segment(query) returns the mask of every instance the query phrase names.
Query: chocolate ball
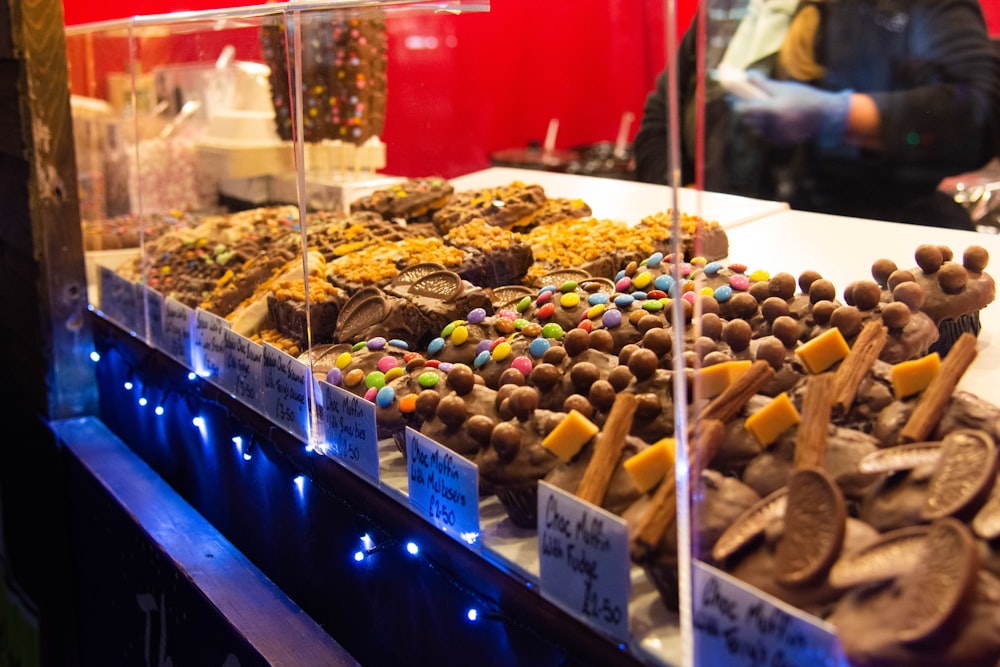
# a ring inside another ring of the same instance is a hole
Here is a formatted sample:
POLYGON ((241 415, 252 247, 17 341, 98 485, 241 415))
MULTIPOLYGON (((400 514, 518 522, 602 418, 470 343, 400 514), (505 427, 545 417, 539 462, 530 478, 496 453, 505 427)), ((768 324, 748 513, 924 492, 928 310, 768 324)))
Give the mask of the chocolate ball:
POLYGON ((526 379, 521 371, 515 368, 508 368, 501 373, 497 381, 499 386, 502 386, 510 384, 519 386, 526 384, 526 379))
POLYGON ((542 362, 558 366, 566 359, 567 355, 566 350, 560 345, 555 345, 548 348, 544 353, 542 357, 542 362))
POLYGON ((736 352, 740 352, 746 349, 749 345, 752 335, 752 330, 748 322, 742 319, 734 319, 726 322, 723 331, 723 338, 730 348, 736 352))
POLYGON ((899 269, 890 274, 887 285, 890 291, 894 290, 898 285, 904 282, 911 282, 916 280, 913 274, 910 270, 903 269, 899 269))
POLYGON ((820 273, 814 270, 805 270, 799 275, 798 282, 799 288, 803 294, 811 294, 811 286, 817 281, 823 279, 820 273))
POLYGON ((721 340, 724 323, 717 313, 704 313, 701 318, 701 327, 702 335, 716 341, 721 340))
POLYGON ((477 414, 470 417, 467 422, 467 429, 470 437, 483 446, 489 445, 491 435, 495 425, 493 419, 485 415, 477 414))
POLYGON ((729 307, 732 314, 732 318, 749 319, 758 312, 759 303, 751 294, 744 292, 740 292, 733 295, 729 302, 729 307))
POLYGON ((956 294, 962 291, 967 283, 968 279, 968 271, 963 265, 953 262, 946 262, 941 268, 938 274, 938 282, 941 288, 945 293, 952 294, 956 294))
POLYGON ((789 316, 783 316, 775 319, 772 325, 772 333, 785 347, 790 349, 794 347, 801 334, 801 329, 798 321, 789 316))
POLYGON ((872 263, 871 273, 874 280, 882 287, 887 287, 889 276, 899 268, 891 259, 881 258, 872 263))
POLYGON ((590 334, 585 329, 575 328, 567 331, 562 341, 564 349, 570 357, 574 357, 589 349, 590 345, 590 334))
POLYGON ((597 409, 606 412, 611 408, 617 394, 616 390, 608 380, 598 380, 592 384, 588 393, 589 403, 593 405, 597 409))
POLYGON ((931 274, 937 272, 945 260, 940 247, 932 244, 920 244, 915 251, 915 259, 917 264, 924 273, 931 274))
POLYGON ((706 314, 706 313, 719 314, 720 312, 720 307, 718 301, 713 296, 703 295, 698 295, 696 298, 696 302, 701 313, 706 314))
POLYGON ((510 422, 502 422, 493 428, 490 438, 490 445, 496 452, 501 461, 508 462, 513 460, 517 455, 521 445, 521 429, 517 424, 510 422))
POLYGON ((629 357, 637 350, 641 348, 638 344, 630 343, 623 346, 619 352, 618 358, 619 360, 619 364, 627 364, 629 357))
POLYGON ((590 349, 608 353, 612 352, 615 346, 615 342, 611 333, 606 329, 598 329, 591 332, 589 345, 590 349))
POLYGON ((634 325, 639 332, 643 334, 655 329, 662 329, 666 321, 650 313, 635 311, 635 313, 639 315, 634 325))
POLYGON ((425 420, 431 420, 435 416, 440 399, 440 395, 438 391, 430 389, 426 389, 417 394, 415 405, 416 412, 425 420))
POLYGON ((941 253, 943 262, 951 261, 954 257, 953 251, 949 246, 945 245, 938 245, 937 247, 941 253))
POLYGON ((643 336, 642 342, 642 346, 654 352, 659 358, 669 354, 672 349, 672 338, 670 333, 666 328, 658 327, 647 331, 643 336))
POLYGON ((862 311, 866 311, 874 309, 878 305, 881 295, 881 289, 876 282, 868 280, 855 281, 852 294, 854 303, 852 304, 862 311))
POLYGON ((538 390, 534 387, 524 386, 522 387, 517 387, 511 394, 508 400, 508 405, 511 411, 516 418, 521 421, 528 421, 538 406, 539 401, 538 390))
POLYGON ((814 304, 812 311, 812 317, 816 324, 821 325, 825 325, 829 322, 834 310, 839 307, 834 301, 821 301, 814 304))
POLYGON ((628 362, 628 369, 637 380, 642 381, 652 376, 656 371, 658 367, 659 359, 657 355, 651 350, 640 348, 630 355, 628 362))
POLYGON ((608 381, 616 391, 622 391, 634 380, 634 375, 628 367, 623 365, 619 365, 611 370, 608 374, 607 379, 608 381))
POLYGON ((543 391, 549 391, 559 383, 562 378, 562 371, 557 367, 552 364, 544 362, 535 366, 529 375, 529 383, 543 391))
POLYGON ((850 339, 857 335, 860 331, 862 327, 862 318, 861 313, 856 307, 847 305, 836 308, 833 312, 830 319, 830 324, 840 330, 844 337, 850 339))
POLYGON ((796 285, 796 280, 792 274, 785 272, 780 272, 772 276, 768 284, 769 295, 786 300, 790 299, 795 295, 796 285))
POLYGON ((509 399, 510 396, 517 387, 517 385, 509 384, 500 386, 495 395, 494 400, 494 405, 498 410, 505 400, 509 399))
POLYGON ((718 350, 707 353, 702 360, 702 364, 706 367, 729 361, 731 360, 730 355, 718 350))
POLYGON ((590 401, 585 396, 578 394, 572 394, 563 401, 562 412, 568 412, 574 409, 588 419, 592 419, 594 412, 594 408, 590 401))
POLYGON ((988 265, 989 259, 989 254, 987 249, 979 245, 971 245, 964 251, 962 264, 970 273, 980 273, 984 271, 988 265))
POLYGON ((586 393, 594 382, 600 378, 600 372, 595 364, 588 362, 578 362, 570 367, 569 371, 570 379, 576 392, 586 393))
POLYGON ((756 348, 756 359, 765 361, 775 370, 780 370, 782 367, 787 354, 787 350, 781 341, 774 336, 761 338, 756 348))
POLYGON ((698 336, 692 344, 692 348, 698 357, 698 359, 703 361, 706 355, 710 353, 718 350, 718 345, 714 339, 704 336, 698 336))
POLYGON ((760 282, 753 283, 748 287, 748 292, 759 304, 772 295, 769 286, 769 281, 762 281, 760 282))
POLYGON ((467 406, 465 402, 461 397, 454 395, 450 395, 442 397, 437 406, 437 416, 443 423, 452 428, 456 428, 462 425, 466 420, 468 416, 467 406))
POLYGON ((765 300, 761 305, 761 314, 768 323, 773 322, 776 318, 789 315, 790 312, 788 304, 784 299, 776 296, 772 296, 765 300))
POLYGON ((892 296, 895 301, 906 304, 911 310, 916 311, 922 307, 926 300, 926 290, 919 284, 910 280, 910 282, 899 283, 892 292, 892 296))
POLYGON ((810 302, 814 304, 822 300, 834 301, 836 297, 836 288, 832 281, 820 278, 811 283, 807 292, 809 296, 810 302))
POLYGON ((896 301, 884 305, 881 313, 883 323, 891 329, 902 329, 908 324, 912 317, 912 312, 906 304, 902 302, 896 301))
POLYGON ((447 385, 460 395, 464 395, 469 393, 475 385, 475 379, 473 370, 469 367, 463 364, 456 364, 449 372, 447 378, 447 385))

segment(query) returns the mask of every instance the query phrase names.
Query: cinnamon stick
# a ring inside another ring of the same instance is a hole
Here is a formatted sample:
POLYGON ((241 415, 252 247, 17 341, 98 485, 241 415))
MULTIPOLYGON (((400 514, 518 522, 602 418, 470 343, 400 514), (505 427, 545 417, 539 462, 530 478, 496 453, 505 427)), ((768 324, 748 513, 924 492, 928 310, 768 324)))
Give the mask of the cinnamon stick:
MULTIPOLYGON (((676 522, 677 497, 675 476, 669 474, 659 485, 653 495, 649 506, 641 518, 631 539, 633 557, 639 562, 649 557, 656 549, 665 535, 676 522)), ((689 479, 698 480, 702 472, 714 456, 724 437, 725 431, 724 423, 717 420, 708 420, 696 425, 697 436, 693 443, 689 472, 689 479)))
POLYGON ((602 504, 612 475, 624 449, 625 439, 631 428, 633 418, 638 405, 638 396, 628 392, 617 393, 603 428, 596 438, 594 453, 577 488, 576 495, 582 499, 598 506, 602 504))
POLYGON ((809 377, 803 398, 802 411, 802 418, 798 428, 795 456, 795 467, 799 469, 806 467, 822 468, 825 452, 827 435, 833 403, 832 388, 834 384, 834 373, 823 373, 809 377))
POLYGON ((977 356, 977 338, 969 333, 963 333, 954 344, 943 360, 937 374, 923 391, 909 419, 900 432, 899 443, 921 442, 927 440, 940 419, 945 407, 953 394, 962 376, 977 356))
POLYGON ((879 321, 870 321, 859 334, 850 352, 835 372, 833 392, 834 397, 833 408, 838 414, 844 414, 850 409, 862 381, 880 355, 888 339, 888 328, 879 321))

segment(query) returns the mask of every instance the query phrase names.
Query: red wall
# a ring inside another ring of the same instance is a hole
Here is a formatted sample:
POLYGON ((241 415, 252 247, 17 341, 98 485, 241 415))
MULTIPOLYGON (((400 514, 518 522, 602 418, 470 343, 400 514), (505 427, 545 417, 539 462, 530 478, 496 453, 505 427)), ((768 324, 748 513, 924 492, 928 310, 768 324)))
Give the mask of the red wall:
MULTIPOLYGON (((543 140, 551 118, 560 119, 557 148, 614 140, 623 114, 629 110, 638 118, 646 95, 665 61, 663 0, 574 0, 570 12, 564 3, 548 3, 535 0, 492 0, 489 14, 393 17, 389 22, 388 91, 384 138, 388 146, 388 173, 417 176, 435 173, 449 177, 489 166, 490 152, 543 140)), ((64 0, 65 21, 69 25, 141 14, 248 4, 239 0, 132 0, 120 3, 64 0)), ((1000 37, 1000 0, 982 0, 991 34, 1000 37)), ((677 26, 681 33, 689 23, 697 0, 679 0, 677 26)), ((146 70, 156 65, 158 54, 152 49, 141 58, 146 70)), ((259 59, 259 52, 238 54, 246 59, 259 59)), ((110 66, 121 67, 120 56, 110 66)))

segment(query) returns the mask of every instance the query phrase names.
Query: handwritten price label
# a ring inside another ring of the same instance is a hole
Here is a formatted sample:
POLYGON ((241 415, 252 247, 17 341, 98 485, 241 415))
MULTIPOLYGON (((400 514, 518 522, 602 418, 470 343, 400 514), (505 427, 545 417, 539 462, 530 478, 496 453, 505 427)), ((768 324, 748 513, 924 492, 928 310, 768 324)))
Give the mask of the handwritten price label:
POLYGON ((105 266, 99 266, 99 306, 104 316, 121 326, 131 331, 144 333, 144 319, 141 315, 140 302, 140 292, 137 284, 127 280, 105 266))
POLYGON ((478 496, 478 469, 475 464, 407 426, 405 436, 407 455, 409 503, 432 523, 447 533, 468 544, 478 543, 480 531, 478 496))
POLYGON ((818 667, 844 667, 848 665, 832 628, 827 624, 793 607, 753 589, 736 579, 702 562, 694 562, 692 583, 695 653, 698 664, 740 667, 789 667, 814 664, 818 667))
POLYGON ((164 315, 164 303, 165 299, 162 294, 151 288, 145 286, 143 294, 144 304, 139 307, 144 307, 147 319, 149 341, 155 349, 165 350, 166 346, 163 327, 164 315))
POLYGON ((541 587, 544 593, 572 612, 580 615, 589 623, 616 639, 624 641, 628 639, 629 559, 627 529, 625 520, 540 480, 538 488, 538 531, 541 587))
POLYGON ((304 442, 308 442, 308 427, 309 417, 307 395, 307 383, 312 381, 308 366, 270 344, 263 343, 263 368, 262 381, 266 410, 265 414, 274 422, 304 442))
POLYGON ((374 404, 346 390, 323 381, 319 381, 320 392, 317 403, 318 420, 323 428, 323 441, 328 447, 329 453, 343 462, 350 468, 371 478, 377 482, 379 478, 378 444, 374 404))
POLYGON ((259 413, 266 414, 263 408, 262 397, 263 350, 261 346, 226 328, 223 332, 224 356, 222 371, 219 377, 219 385, 234 397, 259 413))
POLYGON ((193 310, 189 307, 173 298, 168 298, 164 301, 163 330, 163 351, 174 360, 188 368, 193 368, 191 357, 193 310))
POLYGON ((224 332, 230 328, 229 322, 201 308, 195 310, 191 344, 192 366, 195 372, 200 376, 208 379, 215 384, 219 383, 218 378, 225 363, 225 341, 224 332))

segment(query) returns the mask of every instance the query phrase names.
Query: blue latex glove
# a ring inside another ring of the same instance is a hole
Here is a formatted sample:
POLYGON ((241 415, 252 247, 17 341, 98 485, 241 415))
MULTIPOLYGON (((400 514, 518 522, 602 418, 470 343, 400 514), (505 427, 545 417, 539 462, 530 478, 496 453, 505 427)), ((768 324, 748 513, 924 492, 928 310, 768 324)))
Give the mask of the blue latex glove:
POLYGON ((741 97, 733 104, 733 109, 743 121, 768 141, 777 145, 786 146, 814 139, 821 146, 832 147, 841 141, 846 128, 851 90, 835 92, 825 91, 806 84, 790 81, 778 81, 756 76, 749 81, 765 94, 751 97, 741 97))

